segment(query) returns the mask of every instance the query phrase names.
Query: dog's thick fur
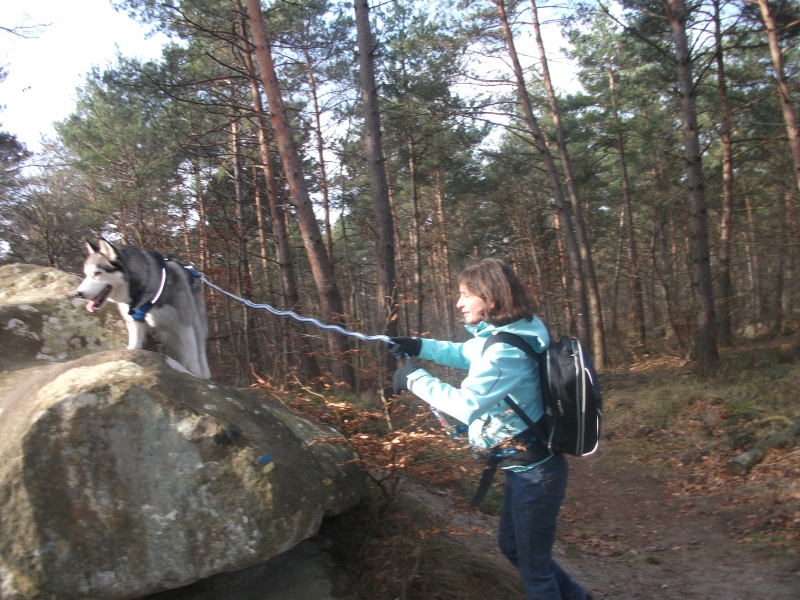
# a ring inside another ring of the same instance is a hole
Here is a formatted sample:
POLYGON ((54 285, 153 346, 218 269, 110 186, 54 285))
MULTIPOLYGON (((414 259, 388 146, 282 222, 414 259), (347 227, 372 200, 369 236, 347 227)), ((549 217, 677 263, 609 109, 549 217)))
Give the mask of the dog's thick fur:
POLYGON ((97 244, 86 242, 88 255, 84 263, 85 278, 76 291, 76 296, 89 300, 86 308, 91 312, 101 308, 108 301, 117 303, 121 314, 125 320, 129 335, 128 349, 143 349, 148 325, 154 329, 160 340, 190 372, 207 379, 211 376, 206 356, 207 318, 200 280, 173 256, 129 246, 112 244, 103 238, 97 244), (132 312, 149 303, 153 304, 144 315, 144 322, 133 319, 132 312), (158 293, 162 285, 162 274, 165 278, 162 291, 158 293))

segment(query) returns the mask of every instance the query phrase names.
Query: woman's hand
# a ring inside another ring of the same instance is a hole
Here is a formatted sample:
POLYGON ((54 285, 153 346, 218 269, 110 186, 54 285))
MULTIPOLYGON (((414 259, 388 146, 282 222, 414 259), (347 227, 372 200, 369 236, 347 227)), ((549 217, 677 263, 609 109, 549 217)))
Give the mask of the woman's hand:
POLYGON ((420 368, 412 362, 410 360, 406 365, 398 369, 393 376, 393 390, 395 394, 399 394, 402 391, 409 390, 408 383, 408 376, 420 368))
POLYGON ((422 340, 419 338, 403 337, 390 337, 389 350, 399 359, 404 358, 404 355, 411 356, 418 356, 421 350, 422 344, 422 340))

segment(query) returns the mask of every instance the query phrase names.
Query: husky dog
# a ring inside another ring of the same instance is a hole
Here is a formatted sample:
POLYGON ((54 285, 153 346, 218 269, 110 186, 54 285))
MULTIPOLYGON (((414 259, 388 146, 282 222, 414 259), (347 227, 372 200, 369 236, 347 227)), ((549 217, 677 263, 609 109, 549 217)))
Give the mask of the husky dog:
POLYGON ((147 324, 153 328, 164 345, 174 353, 176 359, 191 372, 206 379, 211 378, 206 356, 206 344, 208 325, 199 276, 171 255, 124 245, 113 245, 103 238, 97 244, 86 242, 88 255, 84 263, 85 278, 75 292, 79 298, 89 299, 86 309, 90 312, 100 309, 108 301, 117 303, 121 314, 125 320, 129 336, 128 349, 142 349, 146 338, 147 324))

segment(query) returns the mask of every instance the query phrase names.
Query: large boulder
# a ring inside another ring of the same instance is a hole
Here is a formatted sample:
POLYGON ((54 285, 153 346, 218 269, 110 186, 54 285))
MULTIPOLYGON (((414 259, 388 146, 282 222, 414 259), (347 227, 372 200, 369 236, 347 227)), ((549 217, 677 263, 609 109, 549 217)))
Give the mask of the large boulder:
POLYGON ((186 585, 217 573, 257 566, 315 535, 324 516, 344 513, 360 501, 366 484, 346 445, 333 442, 339 434, 250 393, 243 393, 193 376, 175 361, 149 351, 103 350, 61 363, 54 360, 85 352, 87 344, 75 343, 66 314, 58 317, 64 356, 53 356, 56 347, 43 331, 54 324, 40 297, 30 303, 39 313, 0 305, 0 315, 20 320, 26 325, 0 328, 1 348, 27 330, 44 339, 18 341, 16 356, 5 355, 0 381, 0 592, 1 600, 72 599, 128 599, 186 585), (42 318, 23 320, 19 315, 38 315, 42 318))
POLYGON ((32 265, 13 264, 0 266, 0 372, 11 372, 30 365, 76 358, 105 349, 127 347, 127 332, 117 310, 104 310, 92 315, 82 308, 86 302, 75 297, 75 290, 80 282, 80 278, 55 269, 32 265))

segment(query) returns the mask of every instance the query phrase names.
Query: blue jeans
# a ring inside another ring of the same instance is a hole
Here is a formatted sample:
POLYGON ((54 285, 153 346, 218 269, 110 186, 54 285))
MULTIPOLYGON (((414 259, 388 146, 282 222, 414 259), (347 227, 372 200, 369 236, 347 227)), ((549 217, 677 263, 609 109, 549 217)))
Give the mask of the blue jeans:
POLYGON ((502 553, 519 569, 526 596, 529 600, 585 600, 586 592, 565 573, 552 557, 552 547, 555 540, 557 517, 566 492, 568 477, 568 461, 561 453, 546 462, 530 470, 519 472, 504 471, 506 478, 502 512, 500 519, 499 543, 502 553))

